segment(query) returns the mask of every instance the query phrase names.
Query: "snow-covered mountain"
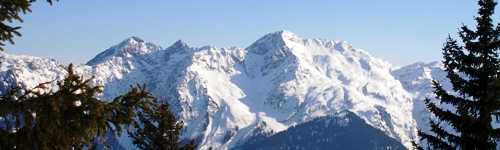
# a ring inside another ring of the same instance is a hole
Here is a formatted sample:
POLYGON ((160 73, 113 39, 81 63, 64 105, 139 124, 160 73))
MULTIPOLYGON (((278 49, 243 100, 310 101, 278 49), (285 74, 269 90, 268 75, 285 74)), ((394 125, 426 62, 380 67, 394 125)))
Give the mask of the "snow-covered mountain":
POLYGON ((412 96, 414 101, 413 102, 413 116, 416 120, 419 128, 425 130, 429 130, 429 125, 428 123, 430 114, 426 108, 424 100, 427 98, 434 99, 433 87, 432 82, 434 80, 439 82, 444 88, 451 92, 452 86, 449 80, 446 76, 442 63, 437 61, 435 62, 425 63, 421 62, 415 63, 410 65, 395 69, 393 72, 394 77, 399 80, 403 86, 412 96))
POLYGON ((53 81, 62 80, 66 71, 62 65, 55 60, 48 59, 21 55, 17 56, 8 54, 2 51, 0 53, 0 94, 11 88, 15 86, 26 88, 32 88, 36 86, 41 83, 49 82, 53 81))
MULTIPOLYGON (((265 35, 247 48, 192 47, 180 40, 165 49, 136 37, 131 37, 99 54, 85 65, 78 65, 76 71, 87 77, 93 77, 93 84, 106 86, 102 97, 110 99, 127 91, 132 84, 146 84, 148 90, 160 99, 170 103, 177 115, 186 125, 182 136, 186 139, 197 139, 201 149, 215 148, 220 149, 229 149, 243 144, 250 138, 260 135, 271 135, 319 117, 330 116, 346 111, 352 112, 371 126, 409 147, 411 141, 416 135, 417 123, 412 115, 419 120, 413 99, 418 99, 415 93, 426 92, 428 75, 434 75, 423 69, 419 75, 415 68, 423 68, 417 65, 405 67, 396 70, 388 63, 372 56, 363 50, 354 48, 346 42, 315 39, 304 39, 288 31, 281 31, 265 35)), ((39 83, 61 79, 66 71, 60 64, 53 60, 27 56, 16 56, 0 52, 1 71, 0 76, 0 90, 15 84, 31 88, 39 83)))
POLYGON ((257 137, 250 139, 244 144, 235 148, 237 150, 273 150, 282 149, 305 150, 324 150, 329 149, 338 150, 367 150, 392 149, 396 150, 405 149, 405 147, 397 140, 389 137, 383 132, 365 123, 363 120, 353 113, 349 112, 342 112, 333 116, 319 117, 307 122, 291 127, 284 131, 270 136, 257 137))

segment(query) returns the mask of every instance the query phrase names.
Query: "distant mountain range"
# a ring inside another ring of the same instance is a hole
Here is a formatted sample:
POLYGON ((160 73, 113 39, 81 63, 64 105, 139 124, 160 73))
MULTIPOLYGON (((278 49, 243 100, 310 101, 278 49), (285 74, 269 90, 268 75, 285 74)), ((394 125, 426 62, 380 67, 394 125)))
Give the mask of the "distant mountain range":
MULTIPOLYGON (((342 149, 347 148, 377 149, 384 148, 401 149, 411 146, 411 140, 416 138, 417 128, 427 129, 426 124, 429 115, 423 104, 423 98, 432 96, 431 80, 440 80, 449 88, 440 63, 419 63, 397 68, 363 50, 354 48, 345 41, 333 41, 317 39, 304 39, 288 31, 279 31, 265 35, 247 48, 192 47, 181 40, 166 48, 147 42, 137 37, 131 37, 99 54, 86 64, 77 65, 76 71, 86 77, 93 77, 92 84, 105 86, 102 97, 108 99, 115 97, 127 91, 132 84, 145 84, 150 91, 161 100, 169 103, 176 114, 186 125, 182 135, 183 139, 196 139, 202 149, 214 148, 218 149, 247 148, 252 145, 264 149, 268 146, 289 149, 302 149, 293 145, 321 143, 342 149), (343 119, 351 120, 347 124, 340 125, 333 123, 343 119), (262 143, 273 141, 270 145, 254 143, 266 138, 262 143), (346 143, 350 139, 359 139, 358 142, 346 143), (301 135, 302 139, 296 139, 297 135, 301 135)), ((62 79, 66 73, 64 66, 54 60, 29 56, 19 56, 0 52, 0 92, 14 85, 30 88, 40 83, 62 79)), ((130 147, 130 140, 125 135, 117 139, 121 146, 130 147)))

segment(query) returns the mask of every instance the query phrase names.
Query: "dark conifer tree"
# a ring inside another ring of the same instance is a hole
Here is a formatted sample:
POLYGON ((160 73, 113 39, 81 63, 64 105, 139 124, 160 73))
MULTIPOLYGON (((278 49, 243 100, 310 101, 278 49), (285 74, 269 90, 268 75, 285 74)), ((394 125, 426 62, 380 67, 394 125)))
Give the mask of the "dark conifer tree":
POLYGON ((70 149, 74 148, 79 149, 85 146, 90 146, 92 139, 97 136, 102 135, 106 132, 108 124, 113 115, 111 110, 112 108, 95 98, 96 94, 100 92, 100 88, 87 85, 88 80, 84 80, 73 73, 71 65, 67 77, 63 80, 57 83, 57 90, 53 92, 46 88, 45 84, 41 84, 33 90, 16 89, 1 97, 0 102, 0 115, 3 119, 0 137, 2 149, 39 149, 43 150, 54 149, 70 149))
MULTIPOLYGON (((195 149, 196 145, 191 142, 182 147, 178 143, 182 123, 178 122, 169 110, 167 105, 159 105, 154 97, 145 90, 144 86, 131 87, 129 92, 116 98, 109 103, 96 97, 101 92, 101 87, 91 86, 87 83, 91 80, 85 80, 74 73, 72 65, 68 69, 68 74, 64 80, 57 82, 57 86, 53 89, 48 88, 46 82, 32 89, 13 88, 0 96, 0 149, 60 150, 75 149, 94 149, 99 139, 106 139, 104 134, 111 133, 121 134, 125 127, 134 139, 134 143, 141 149, 195 149)), ((22 22, 21 15, 31 12, 30 7, 35 0, 0 0, 0 51, 6 42, 14 43, 13 38, 21 35, 18 31, 21 27, 8 25, 17 21, 22 22)), ((57 0, 45 0, 51 4, 57 0)))
POLYGON ((471 30, 465 25, 461 27, 459 33, 461 41, 457 41, 450 37, 447 40, 443 49, 443 62, 447 76, 451 81, 453 88, 453 92, 446 91, 437 81, 434 81, 434 92, 440 104, 449 105, 453 107, 452 109, 447 109, 433 102, 429 99, 426 99, 426 104, 428 109, 438 120, 430 120, 431 130, 432 133, 419 132, 422 141, 427 142, 426 147, 436 149, 475 149, 480 150, 495 149, 497 145, 496 142, 500 136, 500 129, 492 127, 492 123, 495 117, 499 117, 500 109, 500 59, 499 55, 500 45, 499 37, 500 33, 500 25, 494 25, 493 16, 496 3, 494 0, 479 0, 479 10, 478 15, 475 19, 477 24, 475 30, 471 30), (454 131, 446 130, 445 126, 451 127, 454 131))
POLYGON ((138 147, 145 150, 174 150, 178 149, 193 150, 197 147, 192 141, 190 143, 184 144, 179 143, 180 139, 179 138, 180 133, 184 123, 177 121, 173 113, 171 113, 167 104, 163 104, 161 105, 155 105, 154 111, 143 109, 138 112, 138 120, 140 121, 134 123, 134 131, 129 132, 130 136, 134 139, 133 143, 138 147))
POLYGON ((64 80, 57 82, 57 86, 51 91, 44 83, 32 90, 15 89, 0 97, 0 149, 9 149, 60 150, 94 148, 96 139, 105 139, 106 133, 124 133, 121 131, 141 131, 139 132, 130 132, 132 137, 136 135, 145 135, 149 137, 134 138, 134 142, 140 149, 180 149, 178 136, 183 125, 177 121, 166 105, 159 106, 154 97, 145 90, 144 86, 132 87, 129 92, 116 98, 110 102, 98 99, 97 95, 101 92, 101 87, 89 86, 89 81, 75 74, 70 64, 67 75, 64 80))

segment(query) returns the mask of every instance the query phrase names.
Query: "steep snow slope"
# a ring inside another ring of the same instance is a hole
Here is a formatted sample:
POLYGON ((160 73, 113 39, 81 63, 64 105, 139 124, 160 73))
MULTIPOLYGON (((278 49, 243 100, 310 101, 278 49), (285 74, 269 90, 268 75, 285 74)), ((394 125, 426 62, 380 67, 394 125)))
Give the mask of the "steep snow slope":
POLYGON ((62 66, 56 61, 42 58, 21 55, 17 56, 8 54, 4 52, 0 52, 0 93, 5 92, 6 90, 16 86, 26 88, 32 88, 42 83, 64 79, 62 78, 65 77, 60 75, 67 73, 62 66))
POLYGON ((435 80, 439 82, 445 89, 451 91, 452 87, 447 77, 443 67, 440 62, 433 62, 427 63, 419 62, 393 70, 393 76, 400 81, 403 86, 412 96, 414 100, 414 104, 413 115, 417 122, 419 128, 426 130, 428 130, 429 126, 428 121, 430 114, 426 108, 424 100, 425 98, 429 98, 433 99, 435 97, 433 93, 432 81, 435 80))
MULTIPOLYGON (((280 31, 266 35, 247 48, 217 48, 208 46, 199 48, 189 46, 181 40, 166 49, 146 42, 136 37, 132 37, 106 50, 84 65, 76 69, 87 77, 95 76, 92 83, 105 86, 103 97, 110 99, 126 91, 129 86, 137 83, 145 84, 150 91, 161 100, 169 102, 178 116, 185 122, 186 127, 183 133, 184 138, 197 139, 203 149, 213 148, 226 149, 242 144, 251 137, 264 134, 269 135, 317 118, 348 110, 356 114, 368 124, 382 131, 389 136, 401 142, 406 146, 410 146, 410 141, 416 134, 416 124, 412 116, 413 105, 411 96, 391 74, 391 65, 370 55, 362 50, 352 48, 347 42, 312 39, 303 39, 288 31, 280 31)), ((65 71, 55 62, 48 60, 32 57, 13 56, 1 53, 6 62, 2 64, 2 78, 12 79, 6 75, 20 76, 13 81, 31 88, 35 83, 60 79, 65 71), (25 71, 15 73, 13 65, 25 71), (29 65, 34 63, 45 67, 34 68, 29 65)), ((125 137, 122 141, 127 145, 125 137)))
MULTIPOLYGON (((248 53, 242 65, 249 79, 244 80, 265 88, 258 88, 262 91, 252 91, 258 93, 242 101, 247 101, 251 105, 262 105, 256 111, 265 113, 287 126, 304 122, 316 117, 328 115, 338 111, 349 110, 357 114, 371 125, 385 132, 392 137, 399 139, 406 144, 414 132, 413 119, 408 117, 411 113, 411 100, 398 81, 393 78, 390 73, 390 65, 378 59, 372 57, 362 50, 354 49, 346 42, 330 41, 315 39, 303 39, 287 31, 281 31, 264 36, 247 49, 248 53)), ((251 85, 240 85, 244 89, 252 89, 251 85)))

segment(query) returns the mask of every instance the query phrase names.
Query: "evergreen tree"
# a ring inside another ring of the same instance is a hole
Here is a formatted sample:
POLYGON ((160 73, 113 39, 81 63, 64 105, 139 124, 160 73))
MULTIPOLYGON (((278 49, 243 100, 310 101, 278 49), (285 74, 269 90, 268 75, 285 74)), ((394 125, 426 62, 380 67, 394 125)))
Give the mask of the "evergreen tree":
MULTIPOLYGON (((22 27, 9 25, 9 24, 17 21, 21 22, 24 20, 22 20, 20 15, 25 14, 32 11, 31 10, 30 8, 32 3, 36 1, 37 0, 0 0, 0 50, 3 50, 2 46, 6 46, 5 45, 6 40, 12 44, 14 43, 13 38, 16 36, 21 36, 20 32, 18 30, 22 27)), ((47 2, 51 4, 55 1, 58 1, 56 0, 46 0, 47 2)))
POLYGON ((496 142, 500 136, 500 129, 492 127, 493 117, 499 117, 500 109, 500 58, 498 54, 500 49, 500 43, 499 39, 500 31, 500 25, 495 26, 492 18, 496 4, 495 0, 479 0, 479 15, 475 18, 476 22, 476 30, 471 30, 467 26, 463 25, 460 29, 459 33, 461 40, 460 42, 450 37, 447 40, 443 49, 444 60, 443 62, 447 76, 450 80, 453 87, 454 92, 448 92, 436 81, 434 81, 434 93, 441 104, 452 106, 452 109, 447 109, 440 106, 426 98, 426 104, 428 109, 438 120, 430 120, 431 133, 418 132, 422 141, 427 141, 427 148, 440 149, 476 149, 480 150, 495 149, 497 145, 496 142), (448 131, 443 126, 450 126, 454 131, 448 131))
MULTIPOLYGON (((106 133, 115 133, 119 134, 126 129, 130 131, 138 131, 155 136, 143 138, 135 138, 134 142, 142 149, 156 149, 166 147, 173 149, 178 149, 178 138, 182 125, 178 123, 165 105, 159 106, 154 97, 145 90, 143 86, 132 87, 129 92, 116 98, 109 103, 96 97, 101 91, 101 87, 89 86, 89 80, 85 80, 74 73, 72 65, 70 64, 67 77, 63 80, 58 82, 54 90, 50 90, 43 84, 31 90, 15 89, 0 97, 0 149, 11 149, 58 150, 95 148, 97 139, 105 139, 106 133), (155 139, 153 143, 143 144, 149 141, 143 141, 151 138, 155 139), (169 138, 162 138, 154 133, 161 130, 161 135, 169 138), (158 122, 160 126, 155 126, 158 122)), ((137 135, 135 132, 130 135, 137 135)))
MULTIPOLYGON (((102 92, 101 87, 89 86, 89 80, 85 80, 74 73, 72 64, 68 68, 68 75, 64 80, 57 82, 57 86, 51 91, 46 85, 50 83, 43 83, 31 90, 18 88, 13 88, 5 94, 0 96, 0 149, 60 150, 75 149, 95 149, 100 139, 105 139, 106 133, 113 133, 118 134, 122 133, 123 128, 127 128, 136 145, 141 149, 195 149, 196 145, 192 141, 181 148, 178 137, 182 128, 182 123, 176 121, 175 117, 169 110, 167 105, 159 105, 154 97, 145 90, 144 86, 131 87, 129 92, 116 98, 109 103, 95 97, 102 92)), ((21 27, 8 25, 16 21, 23 22, 20 15, 31 12, 30 7, 35 0, 0 0, 0 51, 7 41, 13 44, 13 36, 22 36, 18 31, 21 27)), ((50 4, 58 0, 45 0, 50 4)))
POLYGON ((134 139, 133 143, 138 147, 145 150, 173 150, 177 149, 194 150, 196 146, 193 141, 181 147, 182 144, 179 143, 179 135, 181 131, 183 124, 182 122, 178 122, 173 114, 171 113, 167 104, 156 105, 155 111, 147 110, 143 109, 139 111, 138 118, 139 122, 134 122, 134 129, 138 129, 133 132, 129 132, 130 136, 134 139))

